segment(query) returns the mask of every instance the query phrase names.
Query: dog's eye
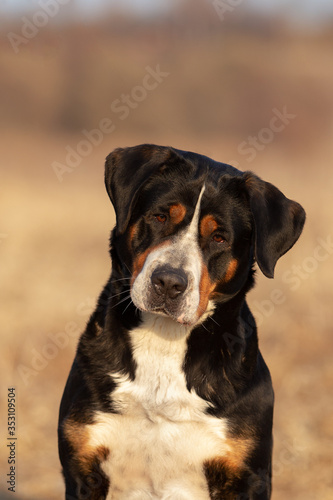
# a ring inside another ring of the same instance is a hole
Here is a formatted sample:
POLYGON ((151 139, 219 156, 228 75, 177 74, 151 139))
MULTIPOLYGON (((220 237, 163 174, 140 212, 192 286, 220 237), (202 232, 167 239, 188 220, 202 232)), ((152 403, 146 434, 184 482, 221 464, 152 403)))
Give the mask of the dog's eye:
POLYGON ((164 224, 166 222, 167 218, 167 216, 163 214, 158 214, 154 216, 156 217, 155 218, 159 223, 164 224))
POLYGON ((217 243, 224 243, 225 241, 225 240, 221 234, 220 234, 217 233, 212 236, 213 241, 217 243))

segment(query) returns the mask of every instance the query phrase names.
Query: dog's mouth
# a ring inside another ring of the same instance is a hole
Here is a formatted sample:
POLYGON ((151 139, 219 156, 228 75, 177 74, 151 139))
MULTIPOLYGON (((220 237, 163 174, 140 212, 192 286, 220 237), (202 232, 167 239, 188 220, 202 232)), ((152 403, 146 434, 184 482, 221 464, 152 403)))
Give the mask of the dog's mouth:
POLYGON ((148 312, 166 317, 167 317, 175 321, 175 322, 184 326, 193 326, 196 322, 191 321, 187 318, 185 313, 178 314, 170 309, 165 305, 162 306, 158 305, 160 306, 150 307, 146 307, 142 308, 142 307, 137 308, 144 312, 148 312))
POLYGON ((169 316, 173 317, 173 315, 166 309, 168 308, 162 307, 158 307, 154 309, 152 309, 152 312, 156 312, 155 313, 169 316))
POLYGON ((189 325, 188 321, 184 321, 184 314, 178 315, 174 312, 171 310, 165 305, 166 306, 160 306, 155 308, 151 308, 151 312, 162 315, 162 316, 166 316, 183 325, 189 325))

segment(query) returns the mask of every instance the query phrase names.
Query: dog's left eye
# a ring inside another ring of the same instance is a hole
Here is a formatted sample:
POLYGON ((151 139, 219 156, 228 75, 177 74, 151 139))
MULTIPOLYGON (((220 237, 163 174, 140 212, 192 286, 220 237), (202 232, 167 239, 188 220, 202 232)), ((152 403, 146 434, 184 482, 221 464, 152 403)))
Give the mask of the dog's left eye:
POLYGON ((217 243, 224 243, 225 241, 225 240, 221 234, 220 234, 217 233, 212 236, 213 241, 217 243))
POLYGON ((155 218, 159 223, 164 224, 167 220, 167 216, 163 214, 159 214, 155 215, 155 218))

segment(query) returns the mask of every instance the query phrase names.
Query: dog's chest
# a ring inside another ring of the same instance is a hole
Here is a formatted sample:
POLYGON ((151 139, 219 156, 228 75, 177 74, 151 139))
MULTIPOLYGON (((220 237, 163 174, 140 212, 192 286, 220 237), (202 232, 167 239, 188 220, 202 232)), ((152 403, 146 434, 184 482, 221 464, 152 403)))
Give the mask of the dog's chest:
POLYGON ((107 446, 110 451, 109 459, 101 466, 110 479, 111 486, 108 498, 116 500, 153 499, 171 499, 178 500, 196 499, 209 500, 209 495, 203 471, 203 462, 210 458, 223 455, 225 451, 226 422, 206 414, 207 403, 196 394, 187 390, 185 376, 182 369, 187 343, 186 331, 171 320, 156 316, 149 316, 143 326, 131 332, 133 355, 137 365, 135 380, 132 381, 118 374, 115 378, 118 384, 117 388, 112 394, 112 402, 119 413, 113 414, 97 413, 96 424, 91 425, 90 440, 94 446, 107 446))

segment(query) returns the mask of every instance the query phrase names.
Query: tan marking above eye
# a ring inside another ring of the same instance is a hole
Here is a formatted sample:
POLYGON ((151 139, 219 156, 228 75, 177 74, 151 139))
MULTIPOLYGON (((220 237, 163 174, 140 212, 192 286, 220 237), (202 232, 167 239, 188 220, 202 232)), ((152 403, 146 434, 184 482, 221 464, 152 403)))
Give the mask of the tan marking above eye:
POLYGON ((184 218, 186 214, 186 209, 182 204, 178 203, 170 206, 169 211, 170 216, 171 220, 174 224, 178 224, 183 221, 184 218))
POLYGON ((200 223, 200 235, 204 238, 206 238, 210 236, 218 227, 218 225, 213 215, 208 214, 203 217, 200 223))

